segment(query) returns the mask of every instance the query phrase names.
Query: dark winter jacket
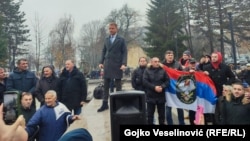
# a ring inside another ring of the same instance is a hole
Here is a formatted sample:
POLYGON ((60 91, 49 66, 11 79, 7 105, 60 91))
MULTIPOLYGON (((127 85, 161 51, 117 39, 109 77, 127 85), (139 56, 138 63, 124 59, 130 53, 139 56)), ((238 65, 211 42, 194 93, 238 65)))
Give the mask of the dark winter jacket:
POLYGON ((30 108, 24 109, 21 105, 21 115, 23 115, 26 123, 28 123, 28 122, 35 113, 36 111, 36 109, 32 107, 30 108))
POLYGON ((162 63, 164 65, 171 68, 178 70, 181 70, 179 71, 183 70, 181 64, 178 62, 174 60, 172 61, 174 62, 168 63, 167 63, 165 59, 162 63))
POLYGON ((221 96, 222 94, 223 87, 224 83, 226 85, 230 85, 237 80, 236 79, 236 78, 234 74, 230 68, 225 64, 221 63, 219 66, 219 69, 214 69, 214 67, 210 64, 209 64, 204 67, 204 71, 208 71, 209 72, 209 76, 214 83, 216 88, 217 93, 217 97, 221 96))
POLYGON ((170 81, 169 77, 165 71, 161 67, 157 68, 154 68, 151 66, 145 70, 143 76, 143 84, 146 89, 146 94, 147 102, 154 103, 158 102, 159 103, 165 103, 165 88, 169 86, 170 81), (164 90, 160 93, 156 92, 155 90, 155 86, 161 86, 163 89, 164 90))
POLYGON ((250 86, 250 70, 246 70, 242 73, 242 77, 241 80, 247 82, 250 86))
POLYGON ((67 106, 70 111, 73 109, 80 107, 81 107, 80 103, 83 101, 86 101, 87 95, 87 86, 85 77, 82 72, 80 72, 75 66, 71 73, 70 73, 64 68, 61 75, 60 74, 59 83, 59 89, 58 100, 67 106))
POLYGON ((208 63, 199 63, 197 67, 198 70, 203 71, 206 65, 210 64, 210 62, 206 62, 208 63))
POLYGON ((8 91, 16 91, 25 92, 29 92, 33 94, 34 92, 37 81, 37 77, 36 76, 33 72, 27 70, 20 72, 17 68, 11 73, 10 73, 9 77, 8 77, 6 86, 8 91))
POLYGON ((131 80, 132 86, 135 90, 138 90, 145 91, 145 89, 142 82, 143 82, 143 74, 146 68, 146 66, 140 66, 138 67, 133 71, 131 80))
POLYGON ((67 108, 66 106, 59 102, 56 103, 58 104, 54 107, 48 107, 47 105, 43 105, 32 117, 29 121, 26 126, 26 130, 29 136, 32 136, 37 128, 38 125, 40 129, 39 132, 39 141, 57 141, 64 133, 72 122, 73 122, 71 113, 70 112, 67 108))
POLYGON ((219 119, 219 124, 228 125, 249 125, 250 123, 250 103, 243 104, 242 101, 242 100, 244 97, 244 95, 240 97, 236 98, 232 95, 231 94, 231 99, 230 101, 223 98, 219 100, 217 106, 220 105, 220 107, 216 107, 219 109, 217 110, 216 111, 215 116, 219 116, 221 117, 216 117, 216 119, 219 119), (220 112, 218 115, 217 112, 220 112))
MULTIPOLYGON (((34 93, 37 81, 38 80, 35 74, 32 72, 28 70, 23 71, 19 71, 18 68, 14 68, 16 69, 11 73, 10 74, 7 80, 6 87, 8 92, 9 91, 19 91, 21 95, 22 92, 28 92, 32 93, 34 99, 36 98, 35 97, 34 93)), ((34 101, 33 99, 32 105, 33 108, 36 108, 36 104, 35 100, 34 101)))
POLYGON ((219 97, 217 103, 216 102, 215 113, 215 124, 218 125, 222 125, 223 124, 222 121, 222 117, 223 105, 224 101, 225 103, 226 97, 222 95, 222 96, 219 97))
MULTIPOLYGON (((56 94, 60 93, 58 91, 58 84, 59 80, 58 77, 57 77, 55 72, 53 71, 52 76, 50 77, 44 77, 44 73, 43 71, 40 79, 38 82, 37 82, 35 90, 35 94, 37 98, 41 103, 42 106, 44 103, 44 97, 45 93, 49 90, 54 90, 58 93, 56 94)), ((43 67, 42 71, 44 69, 43 67)), ((54 70, 52 68, 50 69, 54 70)))
POLYGON ((3 83, 0 83, 0 105, 3 101, 3 95, 6 90, 6 85, 7 79, 6 77, 3 81, 3 83))

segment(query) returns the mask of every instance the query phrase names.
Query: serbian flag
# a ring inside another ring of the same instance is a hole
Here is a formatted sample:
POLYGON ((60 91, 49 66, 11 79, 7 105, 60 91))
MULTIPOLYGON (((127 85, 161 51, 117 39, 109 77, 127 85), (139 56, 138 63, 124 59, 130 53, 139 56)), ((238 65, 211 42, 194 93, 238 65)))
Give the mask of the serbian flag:
POLYGON ((206 75, 202 72, 192 72, 194 73, 188 72, 180 71, 170 68, 166 66, 163 66, 164 70, 166 71, 170 78, 170 86, 165 90, 166 96, 167 106, 172 107, 190 110, 196 111, 198 105, 202 105, 204 108, 204 113, 214 113, 217 100, 216 93, 216 89, 212 80, 206 75))

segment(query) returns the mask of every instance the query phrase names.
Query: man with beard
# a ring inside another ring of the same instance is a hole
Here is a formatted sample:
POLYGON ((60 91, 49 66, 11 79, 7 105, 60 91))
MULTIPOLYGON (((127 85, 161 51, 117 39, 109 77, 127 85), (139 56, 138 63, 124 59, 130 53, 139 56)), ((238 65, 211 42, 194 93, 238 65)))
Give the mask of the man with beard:
MULTIPOLYGON (((228 65, 224 64, 222 61, 222 56, 220 52, 213 52, 211 56, 211 63, 205 66, 203 72, 210 77, 213 82, 214 82, 217 94, 217 98, 218 97, 222 96, 223 89, 223 85, 230 85, 235 82, 236 78, 236 77, 228 65)), ((205 115, 205 122, 207 122, 209 116, 213 124, 215 123, 214 114, 210 115, 205 115)))

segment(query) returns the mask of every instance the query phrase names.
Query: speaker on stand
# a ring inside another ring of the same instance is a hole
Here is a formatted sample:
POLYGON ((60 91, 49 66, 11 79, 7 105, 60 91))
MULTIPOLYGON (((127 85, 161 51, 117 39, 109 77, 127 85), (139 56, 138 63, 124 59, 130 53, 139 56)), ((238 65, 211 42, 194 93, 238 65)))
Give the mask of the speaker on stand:
POLYGON ((120 125, 124 125, 143 124, 147 124, 146 115, 146 109, 145 92, 143 91, 131 90, 129 91, 118 91, 110 94, 110 115, 111 129, 111 133, 112 141, 119 141, 120 139, 120 125))

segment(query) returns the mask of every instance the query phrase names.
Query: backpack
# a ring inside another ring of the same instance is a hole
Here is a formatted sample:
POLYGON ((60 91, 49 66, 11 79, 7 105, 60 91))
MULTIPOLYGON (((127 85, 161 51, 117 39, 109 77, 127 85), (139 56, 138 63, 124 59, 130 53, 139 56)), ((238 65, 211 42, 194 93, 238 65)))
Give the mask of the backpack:
POLYGON ((102 99, 104 94, 104 85, 105 84, 101 83, 99 85, 94 88, 94 90, 93 95, 95 99, 102 99))

